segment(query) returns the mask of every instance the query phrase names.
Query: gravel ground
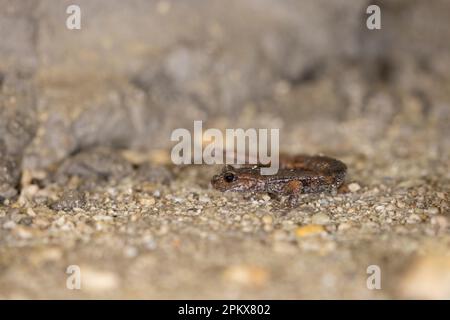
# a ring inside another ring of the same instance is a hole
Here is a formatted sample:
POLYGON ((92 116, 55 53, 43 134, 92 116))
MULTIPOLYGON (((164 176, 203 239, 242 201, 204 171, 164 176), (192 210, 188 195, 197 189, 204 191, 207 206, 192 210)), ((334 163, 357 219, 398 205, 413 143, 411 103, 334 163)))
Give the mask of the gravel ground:
POLYGON ((168 1, 108 1, 108 7, 102 0, 80 1, 87 19, 76 35, 59 26, 65 17, 64 1, 0 1, 0 57, 0 299, 89 298, 282 299, 319 298, 391 299, 396 298, 450 298, 450 58, 448 47, 448 1, 428 3, 397 0, 383 7, 383 32, 369 33, 361 25, 365 1, 335 1, 324 10, 319 1, 230 1, 228 15, 218 1, 192 1, 192 5, 168 1), (217 192, 211 188, 210 179, 221 167, 204 165, 174 166, 170 160, 170 132, 176 127, 192 128, 194 120, 205 120, 205 128, 280 128, 280 150, 290 153, 325 154, 342 160, 349 167, 345 188, 337 194, 304 195, 297 207, 290 207, 284 198, 274 199, 265 194, 252 195, 217 192), (74 265, 81 271, 81 289, 70 290, 67 286, 74 265), (367 282, 375 265, 381 273, 381 289, 368 289, 367 282))
MULTIPOLYGON (((80 153, 66 160, 54 173, 26 182, 17 201, 7 201, 0 209, 1 242, 0 253, 0 297, 5 298, 310 298, 448 298, 450 273, 449 161, 448 153, 430 150, 429 135, 434 136, 428 127, 411 133, 410 143, 403 143, 396 155, 384 149, 398 147, 398 135, 394 133, 390 144, 385 142, 370 158, 350 151, 339 156, 350 167, 346 191, 333 195, 305 195, 297 208, 289 207, 283 199, 273 200, 267 195, 224 194, 210 188, 209 179, 219 168, 212 166, 190 166, 175 168, 163 164, 167 158, 163 151, 141 154, 127 150, 95 149, 80 153), (67 290, 66 285, 68 265, 80 265, 82 277, 82 290, 67 290), (369 290, 366 285, 367 269, 371 265, 380 266, 382 275, 381 290, 369 290)), ((388 128, 396 133, 396 124, 388 128)))

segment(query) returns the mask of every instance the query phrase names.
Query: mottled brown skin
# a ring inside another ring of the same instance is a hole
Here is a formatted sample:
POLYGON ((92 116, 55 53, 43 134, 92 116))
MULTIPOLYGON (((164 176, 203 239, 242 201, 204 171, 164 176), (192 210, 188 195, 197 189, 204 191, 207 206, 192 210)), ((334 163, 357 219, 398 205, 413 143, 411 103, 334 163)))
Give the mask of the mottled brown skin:
POLYGON ((310 193, 329 192, 338 188, 343 184, 345 177, 347 168, 345 164, 338 160, 323 156, 306 156, 302 155, 292 156, 282 155, 280 158, 279 169, 276 175, 261 175, 260 170, 261 166, 257 165, 253 166, 246 166, 239 168, 235 168, 231 166, 225 166, 221 173, 213 177, 211 183, 214 188, 221 191, 248 192, 265 192, 277 195, 289 195, 291 201, 296 202, 298 194, 310 193))

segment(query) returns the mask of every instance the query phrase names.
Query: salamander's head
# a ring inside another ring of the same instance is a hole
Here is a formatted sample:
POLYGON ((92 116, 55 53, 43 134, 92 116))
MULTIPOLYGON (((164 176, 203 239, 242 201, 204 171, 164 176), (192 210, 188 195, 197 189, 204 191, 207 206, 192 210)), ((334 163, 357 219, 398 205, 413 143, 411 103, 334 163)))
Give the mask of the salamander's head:
POLYGON ((228 191, 242 192, 253 191, 262 191, 263 186, 263 182, 260 177, 259 169, 253 168, 235 168, 231 166, 226 165, 220 174, 214 175, 211 181, 212 186, 216 189, 223 192, 228 191))

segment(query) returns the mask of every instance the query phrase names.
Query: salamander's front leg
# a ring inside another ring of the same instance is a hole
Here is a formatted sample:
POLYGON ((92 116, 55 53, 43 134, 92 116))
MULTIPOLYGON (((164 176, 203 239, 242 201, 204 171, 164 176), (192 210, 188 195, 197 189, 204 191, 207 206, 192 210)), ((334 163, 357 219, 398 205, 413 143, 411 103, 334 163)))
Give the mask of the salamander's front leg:
POLYGON ((288 202, 290 206, 297 206, 299 202, 299 195, 301 194, 303 186, 301 181, 297 180, 294 180, 287 182, 283 188, 283 194, 288 195, 288 202))
POLYGON ((288 196, 287 201, 288 205, 291 207, 295 207, 299 205, 300 203, 300 195, 298 194, 292 194, 288 196))

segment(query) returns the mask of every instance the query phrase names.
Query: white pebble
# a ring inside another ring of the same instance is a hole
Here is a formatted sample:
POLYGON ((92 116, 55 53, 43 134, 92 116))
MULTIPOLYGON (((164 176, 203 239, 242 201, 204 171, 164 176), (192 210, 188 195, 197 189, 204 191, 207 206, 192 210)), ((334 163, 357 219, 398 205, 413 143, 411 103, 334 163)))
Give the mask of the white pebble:
POLYGON ((312 216, 312 223, 314 224, 318 224, 322 225, 326 224, 330 222, 330 218, 327 214, 323 213, 318 213, 312 216))
POLYGON ((351 229, 352 225, 350 223, 344 222, 340 224, 339 223, 338 230, 341 231, 345 231, 351 229))
POLYGON ((348 185, 349 190, 352 192, 356 192, 361 189, 360 185, 357 183, 352 183, 348 185))
POLYGON ((428 209, 427 208, 426 213, 431 215, 435 215, 439 213, 439 209, 435 207, 432 207, 428 209))
POLYGON ((115 273, 91 268, 92 267, 81 267, 82 283, 83 289, 93 292, 108 291, 115 290, 119 285, 119 278, 115 273))
POLYGON ((16 227, 16 223, 14 221, 10 220, 11 221, 8 221, 3 224, 3 228, 6 229, 14 229, 16 227))

